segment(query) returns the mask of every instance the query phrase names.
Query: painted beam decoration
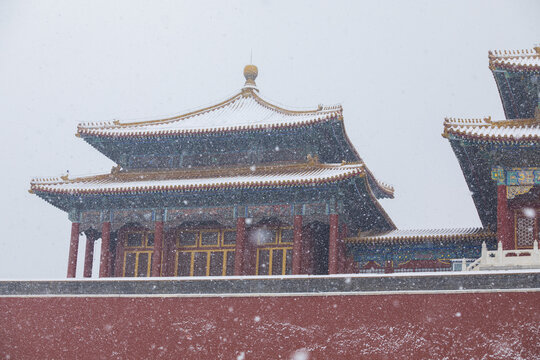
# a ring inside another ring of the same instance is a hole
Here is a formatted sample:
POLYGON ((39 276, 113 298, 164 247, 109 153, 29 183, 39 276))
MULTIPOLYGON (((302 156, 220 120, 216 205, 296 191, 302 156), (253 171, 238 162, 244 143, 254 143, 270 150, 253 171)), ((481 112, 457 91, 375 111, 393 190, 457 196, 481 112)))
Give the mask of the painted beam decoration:
POLYGON ((492 179, 497 181, 497 185, 517 186, 530 185, 540 185, 540 168, 536 167, 530 168, 513 168, 507 169, 500 167, 496 167, 492 169, 491 176, 492 179))

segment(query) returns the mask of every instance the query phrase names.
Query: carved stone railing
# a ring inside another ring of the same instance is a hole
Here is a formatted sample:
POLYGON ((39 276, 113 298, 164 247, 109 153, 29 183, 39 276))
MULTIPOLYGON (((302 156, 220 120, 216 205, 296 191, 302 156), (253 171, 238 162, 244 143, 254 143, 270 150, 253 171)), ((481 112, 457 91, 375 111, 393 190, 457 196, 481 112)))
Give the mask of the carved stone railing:
POLYGON ((538 241, 535 239, 532 249, 509 250, 503 250, 501 241, 498 244, 497 250, 493 251, 488 251, 485 241, 482 245, 481 257, 468 266, 466 267, 466 271, 472 271, 507 268, 540 268, 540 252, 538 248, 538 241))

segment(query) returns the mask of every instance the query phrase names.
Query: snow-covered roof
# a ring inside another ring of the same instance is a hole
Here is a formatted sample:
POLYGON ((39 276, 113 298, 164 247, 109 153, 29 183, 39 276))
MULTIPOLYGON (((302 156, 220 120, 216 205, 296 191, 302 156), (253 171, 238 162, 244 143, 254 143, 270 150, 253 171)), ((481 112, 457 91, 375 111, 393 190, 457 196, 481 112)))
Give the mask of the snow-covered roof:
MULTIPOLYGON (((70 179, 66 177, 43 179, 32 179, 30 192, 42 192, 79 195, 86 194, 107 194, 210 190, 214 189, 233 188, 286 187, 317 185, 323 183, 330 183, 356 176, 362 177, 367 174, 364 164, 333 164, 306 163, 296 164, 253 167, 235 167, 215 169, 201 169, 129 172, 115 170, 108 174, 70 179)), ((386 191, 393 193, 393 189, 385 186, 386 191)))
POLYGON ((480 228, 452 228, 448 229, 417 229, 411 230, 403 229, 393 230, 385 233, 373 234, 366 234, 356 237, 347 239, 348 242, 356 243, 375 242, 412 242, 435 241, 444 241, 460 239, 481 239, 493 237, 497 235, 488 229, 480 228))
POLYGON ((536 141, 540 140, 540 119, 522 119, 512 120, 492 121, 490 117, 480 119, 470 119, 446 118, 444 122, 444 131, 443 136, 447 138, 449 134, 455 135, 483 140, 500 141, 525 142, 536 141))
POLYGON ((540 72, 540 47, 535 47, 534 49, 518 50, 495 50, 489 52, 489 65, 492 70, 499 69, 503 69, 527 71, 540 72))
POLYGON ((163 119, 137 122, 125 122, 115 121, 99 123, 83 123, 78 125, 77 136, 125 137, 139 137, 162 136, 203 133, 214 133, 265 129, 302 126, 332 119, 342 119, 342 109, 341 105, 329 106, 321 106, 312 110, 288 110, 273 104, 263 98, 257 93, 257 89, 251 86, 243 87, 241 92, 226 100, 215 105, 184 114, 163 119))

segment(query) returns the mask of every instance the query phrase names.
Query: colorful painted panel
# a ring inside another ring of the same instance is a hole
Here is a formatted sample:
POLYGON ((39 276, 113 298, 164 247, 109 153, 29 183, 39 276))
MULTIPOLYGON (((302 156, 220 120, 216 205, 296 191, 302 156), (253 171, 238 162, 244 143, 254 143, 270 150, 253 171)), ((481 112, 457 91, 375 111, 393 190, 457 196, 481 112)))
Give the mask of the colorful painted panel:
POLYGON ((493 180, 496 180, 498 185, 540 185, 540 168, 517 168, 505 169, 500 167, 492 168, 491 176, 493 180))
POLYGON ((262 205, 260 206, 248 206, 248 217, 254 218, 275 217, 283 218, 292 216, 292 205, 262 205))
POLYGON ((216 221, 223 224, 226 219, 230 223, 234 218, 234 207, 214 207, 212 208, 195 208, 173 209, 167 209, 166 223, 179 224, 188 221, 194 222, 207 221, 216 221))
POLYGON ((539 213, 540 209, 527 208, 516 211, 515 220, 515 232, 516 248, 532 248, 535 240, 539 240, 540 234, 540 218, 536 215, 539 213))
POLYGON ((112 230, 117 230, 126 224, 131 223, 137 223, 143 226, 152 227, 153 225, 153 214, 152 210, 140 210, 137 209, 133 210, 116 210, 112 212, 112 230))
POLYGON ((317 215, 328 215, 327 204, 323 203, 319 203, 317 204, 305 204, 304 207, 304 215, 308 216, 317 215))
POLYGON ((87 211, 81 213, 80 222, 80 229, 81 231, 85 231, 91 229, 99 230, 101 229, 101 225, 100 216, 101 215, 100 211, 87 211))

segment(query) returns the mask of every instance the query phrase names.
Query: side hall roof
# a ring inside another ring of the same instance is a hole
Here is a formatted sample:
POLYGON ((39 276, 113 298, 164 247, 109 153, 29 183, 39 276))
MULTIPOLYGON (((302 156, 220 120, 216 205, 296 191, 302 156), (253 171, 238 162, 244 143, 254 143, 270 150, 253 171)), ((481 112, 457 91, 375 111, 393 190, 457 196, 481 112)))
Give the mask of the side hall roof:
POLYGON ((489 51, 489 66, 491 70, 502 69, 520 71, 536 72, 540 74, 540 46, 533 49, 519 50, 497 50, 489 51))
POLYGON ((121 138, 138 137, 147 137, 232 132, 240 131, 265 130, 280 128, 303 126, 333 119, 342 120, 342 105, 328 106, 323 106, 310 110, 289 110, 275 105, 259 96, 257 88, 244 87, 239 93, 215 105, 187 113, 163 119, 135 122, 122 122, 115 120, 110 122, 96 123, 82 123, 78 125, 77 136, 88 137, 117 137, 121 138))
MULTIPOLYGON (((32 179, 30 193, 48 193, 78 195, 168 192, 181 191, 198 191, 202 190, 277 187, 314 186, 325 183, 330 183, 357 176, 362 177, 370 174, 363 163, 349 164, 321 164, 315 161, 307 163, 284 165, 216 168, 150 171, 124 171, 113 168, 110 174, 106 174, 70 179, 66 176, 61 178, 37 179, 32 179)), ((384 197, 393 197, 393 188, 377 182, 378 189, 384 191, 384 197)))
POLYGON ((472 240, 489 239, 496 237, 496 234, 488 229, 482 228, 451 228, 449 229, 426 229, 406 230, 400 229, 378 234, 360 234, 359 236, 346 239, 347 242, 352 243, 377 243, 381 242, 392 243, 402 243, 438 241, 472 240))
POLYGON ((490 117, 480 119, 470 119, 446 118, 444 122, 444 128, 443 137, 447 138, 451 135, 478 140, 504 142, 538 142, 540 139, 540 119, 520 119, 512 120, 492 121, 490 117))

